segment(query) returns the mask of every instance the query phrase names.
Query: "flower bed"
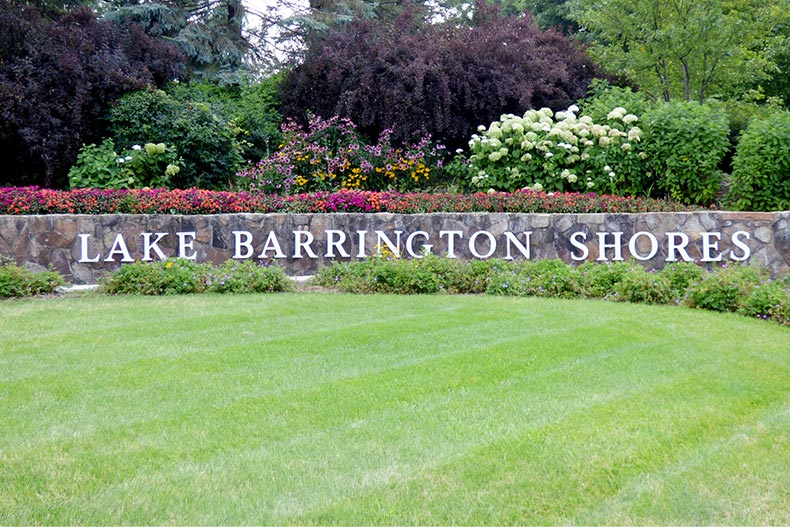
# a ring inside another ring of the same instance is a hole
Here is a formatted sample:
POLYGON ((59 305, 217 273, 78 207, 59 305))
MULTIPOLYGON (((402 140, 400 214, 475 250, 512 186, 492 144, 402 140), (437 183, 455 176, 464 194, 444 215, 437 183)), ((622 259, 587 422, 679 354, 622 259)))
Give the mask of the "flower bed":
POLYGON ((244 192, 226 192, 195 189, 179 190, 154 189, 128 190, 78 189, 65 191, 27 187, 0 188, 0 214, 11 215, 68 214, 213 214, 236 213, 280 213, 385 212, 403 214, 443 212, 576 213, 619 213, 674 212, 690 210, 687 206, 662 200, 579 193, 549 193, 530 191, 464 194, 452 193, 407 193, 346 190, 284 196, 244 192))

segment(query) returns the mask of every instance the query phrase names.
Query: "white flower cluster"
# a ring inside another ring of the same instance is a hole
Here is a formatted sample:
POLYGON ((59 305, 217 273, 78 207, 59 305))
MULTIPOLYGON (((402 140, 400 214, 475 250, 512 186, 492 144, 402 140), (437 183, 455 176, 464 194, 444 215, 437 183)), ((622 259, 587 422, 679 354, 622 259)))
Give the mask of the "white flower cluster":
POLYGON ((618 148, 626 155, 634 150, 634 144, 641 140, 642 132, 635 124, 638 120, 637 116, 630 114, 623 108, 616 108, 606 117, 610 124, 595 124, 590 116, 578 116, 579 108, 575 105, 555 114, 548 108, 527 111, 523 116, 508 114, 502 116, 488 127, 480 126, 469 142, 472 166, 478 168, 477 176, 472 177, 472 183, 480 187, 487 186, 497 183, 491 179, 517 179, 523 177, 525 184, 533 183, 528 188, 545 187, 548 180, 557 181, 552 187, 577 188, 581 185, 589 189, 595 186, 594 181, 602 176, 611 179, 615 177, 607 165, 605 174, 591 174, 593 161, 602 157, 601 152, 611 148, 618 148))

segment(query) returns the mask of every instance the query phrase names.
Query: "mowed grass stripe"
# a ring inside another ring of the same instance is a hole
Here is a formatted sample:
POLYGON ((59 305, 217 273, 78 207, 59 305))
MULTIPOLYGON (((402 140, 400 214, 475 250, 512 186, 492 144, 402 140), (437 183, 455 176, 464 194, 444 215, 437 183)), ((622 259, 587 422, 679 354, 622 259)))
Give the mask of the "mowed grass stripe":
MULTIPOLYGON (((159 333, 152 343, 134 337, 149 324, 116 323, 117 343, 85 352, 76 336, 59 340, 47 375, 37 379, 19 375, 32 357, 48 354, 29 341, 2 357, 11 368, 0 379, 5 427, 0 436, 0 523, 506 523, 601 522, 638 518, 629 506, 656 493, 627 491, 640 482, 668 481, 674 467, 732 436, 735 430, 759 429, 760 416, 788 402, 788 330, 741 318, 667 308, 596 303, 474 297, 349 297, 342 294, 145 299, 69 300, 71 316, 135 320, 137 310, 155 311, 168 320, 170 339, 159 333), (73 367, 72 354, 82 354, 83 369, 73 367), (194 328, 201 328, 199 338, 184 346, 194 328)), ((49 305, 61 314, 60 301, 1 304, 18 318, 45 316, 49 305)), ((786 429, 773 427, 765 448, 787 445, 786 429)), ((761 464, 753 486, 779 475, 773 464, 761 464)), ((782 517, 782 503, 767 498, 765 517, 782 517)), ((724 507, 712 508, 708 515, 721 524, 724 507)), ((17 331, 0 324, 4 343, 17 331)), ((693 472, 709 468, 704 460, 693 472)))
MULTIPOLYGON (((281 331, 267 332, 264 321, 241 322, 241 340, 247 341, 246 335, 263 334, 265 338, 238 344, 222 337, 228 332, 221 328, 215 339, 191 337, 191 317, 185 326, 170 329, 171 335, 184 334, 186 341, 172 341, 169 345, 145 340, 130 344, 130 339, 122 338, 119 349, 114 351, 90 344, 91 335, 80 332, 89 343, 88 349, 61 341, 55 345, 52 354, 67 357, 66 366, 55 371, 50 365, 25 387, 30 395, 35 394, 37 404, 31 406, 28 416, 18 407, 7 419, 17 419, 20 423, 33 422, 30 416, 40 416, 49 410, 56 414, 60 423, 66 424, 61 408, 72 400, 93 409, 93 416, 100 420, 103 415, 95 412, 97 399, 133 397, 138 403, 161 404, 162 389, 170 391, 169 401, 178 405, 182 392, 217 403, 219 397, 233 400, 300 388, 306 382, 313 386, 325 378, 333 381, 377 370, 433 360, 446 354, 471 353, 474 349, 441 344, 460 330, 451 326, 437 325, 434 312, 431 319, 409 320, 416 317, 399 311, 398 318, 391 317, 343 326, 339 320, 331 333, 337 342, 328 340, 327 332, 311 332, 301 337, 305 330, 301 325, 290 335, 276 337, 281 331), (408 333, 395 340, 381 337, 400 324, 408 325, 408 333), (208 384, 206 391, 191 394, 194 384, 202 379, 208 384), (331 355, 316 351, 326 344, 333 344, 331 355), (432 342, 437 343, 415 354, 413 350, 432 342), (75 354, 81 357, 79 363, 72 358, 75 354), (127 360, 126 354, 137 358, 127 360), (365 361, 359 358, 364 351, 365 361)), ((543 327, 522 328, 515 334, 508 333, 507 320, 485 321, 492 334, 479 345, 489 346, 499 340, 508 340, 551 331, 543 327)), ((30 360, 8 374, 8 382, 32 377, 31 365, 30 360)), ((80 412, 76 416, 81 429, 85 428, 85 414, 80 412)), ((468 343, 478 337, 472 329, 468 343)), ((103 320, 96 317, 95 324, 101 328, 103 320)), ((115 405, 105 405, 114 413, 115 405)), ((19 398, 23 391, 15 388, 19 398)), ((30 429, 24 435, 30 440, 30 429)))

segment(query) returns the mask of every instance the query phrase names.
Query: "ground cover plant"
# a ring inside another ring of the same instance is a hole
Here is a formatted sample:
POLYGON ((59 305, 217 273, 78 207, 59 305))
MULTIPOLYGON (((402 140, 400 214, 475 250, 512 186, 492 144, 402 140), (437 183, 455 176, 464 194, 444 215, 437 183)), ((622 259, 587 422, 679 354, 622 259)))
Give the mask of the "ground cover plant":
POLYGON ((19 297, 23 297, 51 293, 55 291, 59 286, 65 285, 65 282, 60 274, 54 271, 45 271, 36 273, 26 268, 18 266, 0 256, 0 298, 19 297))
POLYGON ((726 266, 706 270, 692 263, 671 263, 661 270, 649 271, 637 263, 629 262, 602 263, 588 262, 576 267, 557 260, 509 261, 495 259, 466 261, 428 255, 419 259, 400 258, 390 254, 359 261, 337 263, 321 268, 313 279, 316 284, 345 292, 358 293, 422 294, 429 293, 470 294, 486 293, 491 295, 568 298, 603 299, 612 301, 651 304, 671 304, 723 312, 734 312, 790 326, 790 275, 771 280, 765 268, 745 266, 726 266))
MULTIPOLYGON (((504 296, 603 299, 618 302, 683 305, 692 308, 735 313, 790 325, 790 276, 771 280, 766 268, 735 265, 706 270, 692 263, 672 263, 657 271, 649 271, 634 262, 597 263, 591 261, 575 267, 558 260, 508 261, 498 259, 469 261, 426 255, 420 258, 401 258, 387 251, 368 259, 334 263, 320 269, 310 282, 318 286, 344 292, 363 294, 486 294, 504 296)), ((293 290, 293 286, 280 267, 259 265, 251 261, 240 262, 231 260, 222 265, 202 264, 183 259, 155 262, 139 262, 123 265, 103 279, 100 291, 111 295, 125 294, 164 295, 215 292, 225 293, 280 292, 293 290)))
POLYGON ((281 267, 264 265, 251 261, 241 261, 229 260, 220 265, 201 263, 179 258, 156 262, 139 262, 123 265, 119 269, 103 279, 100 290, 107 294, 129 294, 162 295, 204 293, 266 293, 290 291, 293 286, 281 267))
POLYGON ((323 294, 84 297, 0 302, 0 524, 788 524, 790 402, 786 381, 790 373, 789 329, 737 316, 669 307, 552 299, 475 296, 402 296, 323 294))

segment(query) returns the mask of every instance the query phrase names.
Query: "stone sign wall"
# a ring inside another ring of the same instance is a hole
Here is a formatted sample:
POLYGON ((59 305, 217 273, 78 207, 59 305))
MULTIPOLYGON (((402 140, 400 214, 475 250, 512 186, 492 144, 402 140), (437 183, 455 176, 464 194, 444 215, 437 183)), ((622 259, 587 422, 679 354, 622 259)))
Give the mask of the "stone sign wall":
POLYGON ((417 258, 428 252, 449 258, 561 259, 567 262, 636 260, 649 268, 659 268, 672 261, 691 261, 710 266, 731 262, 767 265, 775 276, 787 274, 790 269, 790 212, 764 213, 706 212, 685 213, 603 214, 564 214, 448 213, 407 215, 391 214, 235 214, 186 216, 176 215, 78 215, 0 216, 0 255, 35 270, 52 266, 74 284, 95 284, 100 276, 125 262, 158 260, 177 257, 220 263, 229 259, 248 259, 280 265, 291 275, 309 275, 330 262, 365 258, 382 252, 417 258))

